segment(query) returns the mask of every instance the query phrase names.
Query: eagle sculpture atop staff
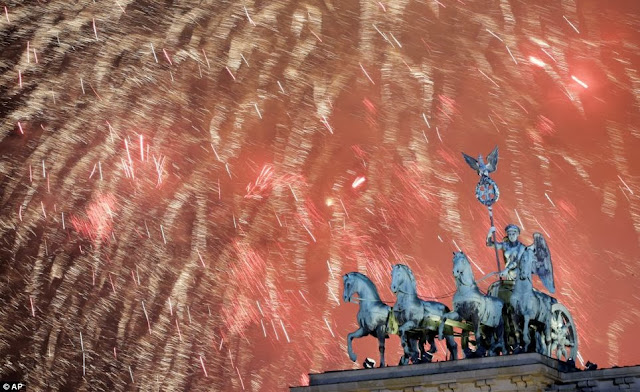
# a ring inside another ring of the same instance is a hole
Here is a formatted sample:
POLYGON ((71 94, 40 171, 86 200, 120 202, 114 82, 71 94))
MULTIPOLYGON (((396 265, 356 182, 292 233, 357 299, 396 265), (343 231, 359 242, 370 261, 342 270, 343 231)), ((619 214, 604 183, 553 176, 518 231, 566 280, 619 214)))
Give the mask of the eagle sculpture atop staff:
MULTIPOLYGON (((498 149, 497 145, 487 157, 486 165, 481 154, 477 160, 469 155, 462 153, 465 160, 470 167, 475 170, 480 177, 475 193, 477 200, 487 207, 492 228, 494 225, 492 205, 499 200, 499 190, 497 184, 490 178, 489 173, 493 172, 497 169, 498 159, 498 149)), ((500 266, 498 250, 494 245, 498 271, 500 271, 500 266)), ((497 241, 493 232, 493 242, 497 241)))
POLYGON ((482 155, 479 155, 477 160, 470 156, 464 153, 462 153, 463 156, 468 165, 473 169, 481 176, 487 176, 493 172, 497 169, 498 159, 498 147, 496 146, 491 153, 487 156, 487 164, 485 164, 482 155))

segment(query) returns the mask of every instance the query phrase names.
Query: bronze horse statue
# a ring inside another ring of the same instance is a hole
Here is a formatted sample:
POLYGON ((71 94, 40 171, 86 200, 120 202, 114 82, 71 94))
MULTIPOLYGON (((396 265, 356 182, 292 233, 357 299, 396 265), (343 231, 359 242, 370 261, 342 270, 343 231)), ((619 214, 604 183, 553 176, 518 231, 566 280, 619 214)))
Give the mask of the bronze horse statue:
POLYGON ((385 347, 385 341, 388 336, 388 323, 391 307, 386 304, 381 300, 376 288, 372 281, 364 275, 358 272, 350 272, 343 276, 344 291, 343 298, 344 302, 352 302, 354 300, 354 293, 358 295, 359 310, 357 314, 357 321, 360 328, 347 336, 347 346, 349 357, 354 363, 357 359, 357 355, 353 352, 352 345, 353 338, 360 338, 364 336, 371 335, 377 338, 379 343, 380 361, 380 367, 385 367, 385 361, 384 357, 385 347))
MULTIPOLYGON (((385 340, 392 334, 396 334, 397 325, 392 322, 392 308, 381 300, 374 284, 368 277, 358 272, 351 272, 343 276, 344 291, 343 300, 347 302, 356 302, 360 305, 356 320, 361 328, 347 335, 347 348, 350 359, 355 362, 358 356, 352 351, 352 343, 353 339, 371 335, 378 339, 380 355, 380 367, 385 367, 385 340), (353 296, 357 294, 357 299, 353 296)), ((425 333, 418 331, 413 331, 408 334, 408 349, 411 357, 417 357, 418 351, 415 344, 418 344, 423 357, 430 357, 423 347, 428 338, 425 333)), ((430 341, 431 346, 430 353, 435 352, 435 345, 432 337, 430 341)))
POLYGON ((502 315, 504 303, 498 298, 484 295, 480 291, 475 281, 470 264, 464 252, 454 252, 453 261, 453 273, 457 288, 453 298, 453 311, 443 315, 439 328, 439 339, 443 339, 443 333, 446 320, 450 319, 460 321, 464 320, 471 323, 475 330, 476 352, 472 353, 468 347, 462 347, 466 357, 473 356, 484 356, 487 350, 490 355, 495 355, 499 352, 505 352, 504 337, 504 325, 502 315))
POLYGON ((512 293, 510 299, 510 304, 513 309, 513 323, 516 327, 516 342, 520 345, 523 339, 523 349, 526 353, 530 350, 531 334, 529 330, 529 326, 532 321, 539 325, 538 332, 540 334, 539 345, 536 350, 541 354, 550 356, 552 326, 551 321, 552 313, 551 309, 553 304, 557 303, 557 299, 533 289, 532 276, 536 257, 534 253, 534 247, 527 247, 518 262, 516 270, 517 275, 512 293))
MULTIPOLYGON (((398 299, 392 308, 399 325, 399 332, 404 351, 404 355, 401 359, 400 365, 408 364, 410 359, 413 363, 422 362, 430 362, 433 355, 437 350, 434 340, 437 332, 438 322, 442 316, 451 310, 440 302, 422 300, 417 295, 415 278, 410 268, 402 264, 397 264, 392 269, 392 278, 391 289, 398 299), (419 345, 422 356, 418 358, 412 339, 417 333, 419 337, 419 345), (427 340, 431 345, 429 352, 424 351, 424 344, 427 340)), ((453 336, 447 335, 446 340, 451 359, 457 359, 457 344, 453 336)))

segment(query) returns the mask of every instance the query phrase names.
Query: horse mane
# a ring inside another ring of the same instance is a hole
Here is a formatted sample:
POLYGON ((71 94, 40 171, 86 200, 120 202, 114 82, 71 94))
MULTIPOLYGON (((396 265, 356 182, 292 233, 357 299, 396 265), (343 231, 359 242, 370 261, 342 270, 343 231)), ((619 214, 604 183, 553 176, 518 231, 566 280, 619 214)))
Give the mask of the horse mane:
POLYGON ((396 264, 400 267, 406 272, 409 277, 411 282, 412 282, 414 289, 417 289, 417 285, 416 280, 412 271, 407 265, 401 264, 396 264))
POLYGON ((524 264, 526 263, 529 269, 529 279, 532 280, 531 278, 531 274, 535 274, 535 270, 533 265, 534 261, 534 256, 535 258, 533 251, 530 247, 526 247, 524 252, 518 261, 517 265, 518 273, 520 273, 520 270, 524 268, 524 264))
POLYGON ((381 300, 380 296, 374 283, 365 275, 359 272, 350 272, 348 275, 359 278, 361 280, 370 288, 376 300, 381 300))

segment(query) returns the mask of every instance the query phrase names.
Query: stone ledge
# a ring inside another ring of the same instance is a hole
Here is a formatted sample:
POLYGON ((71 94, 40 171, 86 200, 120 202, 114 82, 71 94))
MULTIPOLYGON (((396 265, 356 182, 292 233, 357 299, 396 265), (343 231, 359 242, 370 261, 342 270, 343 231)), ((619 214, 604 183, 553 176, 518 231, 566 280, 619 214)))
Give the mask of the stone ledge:
POLYGON ((292 387, 291 392, 360 391, 426 391, 430 392, 449 391, 485 391, 489 392, 508 391, 554 391, 582 389, 596 391, 612 389, 618 390, 631 390, 640 384, 640 366, 569 372, 565 363, 534 353, 525 354, 471 359, 425 364, 369 369, 334 371, 310 375, 310 385, 305 387, 292 387))
POLYGON ((354 382, 394 378, 417 376, 434 375, 500 368, 502 369, 519 366, 541 364, 553 369, 557 369, 557 361, 535 353, 510 356, 501 356, 469 359, 404 366, 395 366, 383 368, 333 371, 317 374, 310 374, 310 385, 321 385, 345 382, 354 382))

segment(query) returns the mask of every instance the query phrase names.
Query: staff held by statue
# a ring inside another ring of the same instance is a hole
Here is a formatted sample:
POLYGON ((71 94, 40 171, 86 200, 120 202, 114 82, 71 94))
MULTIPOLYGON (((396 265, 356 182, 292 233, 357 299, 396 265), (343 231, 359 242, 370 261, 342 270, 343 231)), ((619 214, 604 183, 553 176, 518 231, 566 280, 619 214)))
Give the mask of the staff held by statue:
MULTIPOLYGON (((493 172, 497 169, 498 157, 498 148, 497 145, 487 157, 486 165, 481 154, 476 159, 464 153, 462 155, 469 166, 476 171, 480 178, 475 190, 475 194, 478 201, 487 207, 490 219, 491 227, 494 227, 493 211, 492 206, 499 198, 499 189, 496 183, 490 178, 489 173, 493 172)), ((496 235, 494 230, 492 235, 498 271, 500 271, 499 253, 496 243, 496 235)))

